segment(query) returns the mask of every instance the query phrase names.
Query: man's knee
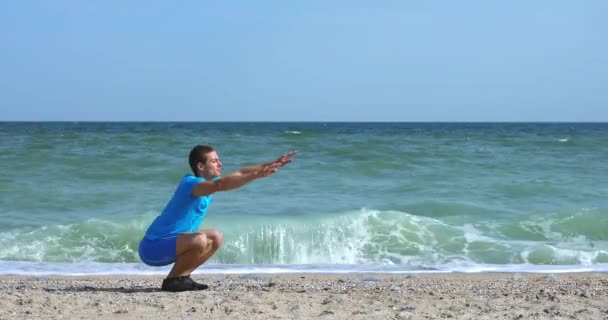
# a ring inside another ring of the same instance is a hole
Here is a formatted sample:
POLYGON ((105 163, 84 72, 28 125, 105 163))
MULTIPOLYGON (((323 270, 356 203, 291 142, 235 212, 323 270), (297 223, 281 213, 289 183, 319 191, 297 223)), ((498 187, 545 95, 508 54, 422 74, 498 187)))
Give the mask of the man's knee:
POLYGON ((203 233, 199 233, 196 238, 197 245, 205 247, 207 243, 209 239, 208 239, 207 235, 203 233))
POLYGON ((203 233, 199 233, 195 235, 194 235, 191 240, 191 248, 193 249, 197 249, 203 251, 205 250, 207 246, 209 241, 208 237, 204 234, 203 233))
POLYGON ((212 241, 212 248, 215 250, 219 249, 219 248, 223 243, 223 237, 222 233, 217 230, 213 229, 214 230, 210 230, 207 234, 207 238, 212 241))

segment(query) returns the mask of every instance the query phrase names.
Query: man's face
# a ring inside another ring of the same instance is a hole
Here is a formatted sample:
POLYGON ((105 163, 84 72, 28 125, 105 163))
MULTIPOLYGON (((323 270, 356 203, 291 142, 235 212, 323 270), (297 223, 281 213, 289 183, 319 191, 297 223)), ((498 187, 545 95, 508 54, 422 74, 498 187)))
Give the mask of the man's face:
POLYGON ((205 179, 212 179, 221 176, 223 165, 216 151, 213 151, 207 154, 207 161, 203 164, 202 175, 205 179))

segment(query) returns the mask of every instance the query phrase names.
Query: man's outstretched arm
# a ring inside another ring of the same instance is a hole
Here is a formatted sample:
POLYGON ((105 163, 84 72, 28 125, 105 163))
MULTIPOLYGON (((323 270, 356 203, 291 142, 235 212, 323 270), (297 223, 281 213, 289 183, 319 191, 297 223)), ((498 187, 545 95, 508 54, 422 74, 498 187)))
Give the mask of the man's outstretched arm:
POLYGON ((291 162, 291 158, 299 152, 299 150, 295 150, 290 152, 283 155, 275 160, 257 165, 243 168, 234 173, 237 174, 246 174, 263 170, 264 167, 274 165, 278 165, 277 168, 281 167, 291 162))
POLYGON ((295 155, 298 151, 293 151, 284 155, 273 161, 265 163, 255 166, 247 167, 224 176, 219 179, 198 182, 191 193, 195 196, 205 196, 220 191, 226 191, 236 189, 256 179, 269 176, 276 172, 278 168, 283 166, 291 162, 291 157, 295 155))

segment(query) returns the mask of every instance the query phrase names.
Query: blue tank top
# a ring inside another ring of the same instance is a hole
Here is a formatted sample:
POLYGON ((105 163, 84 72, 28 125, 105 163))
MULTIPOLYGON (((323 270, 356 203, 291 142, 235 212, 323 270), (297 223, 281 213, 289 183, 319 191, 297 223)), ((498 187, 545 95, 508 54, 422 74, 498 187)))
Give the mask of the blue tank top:
POLYGON ((193 176, 192 174, 188 174, 183 177, 173 196, 162 212, 152 223, 146 232, 145 239, 153 240, 170 237, 174 237, 185 232, 193 232, 197 231, 205 216, 212 199, 211 195, 200 197, 193 196, 192 191, 195 185, 199 182, 206 179, 193 176))

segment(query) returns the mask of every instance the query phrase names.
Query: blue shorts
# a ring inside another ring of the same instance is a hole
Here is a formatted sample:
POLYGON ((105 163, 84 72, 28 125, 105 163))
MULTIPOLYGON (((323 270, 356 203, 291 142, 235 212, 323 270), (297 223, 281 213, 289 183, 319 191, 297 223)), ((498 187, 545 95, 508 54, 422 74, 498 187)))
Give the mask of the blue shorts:
POLYGON ((141 260, 146 264, 152 266, 165 266, 174 263, 176 259, 176 246, 177 236, 173 237, 151 240, 145 238, 139 242, 139 255, 141 260))

